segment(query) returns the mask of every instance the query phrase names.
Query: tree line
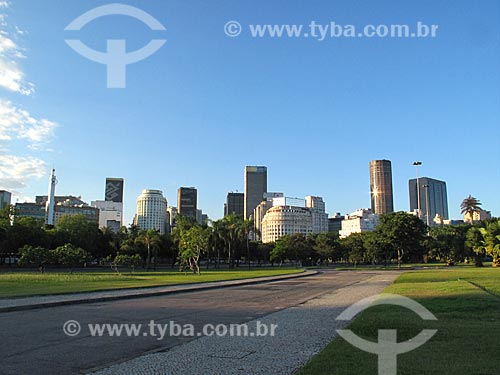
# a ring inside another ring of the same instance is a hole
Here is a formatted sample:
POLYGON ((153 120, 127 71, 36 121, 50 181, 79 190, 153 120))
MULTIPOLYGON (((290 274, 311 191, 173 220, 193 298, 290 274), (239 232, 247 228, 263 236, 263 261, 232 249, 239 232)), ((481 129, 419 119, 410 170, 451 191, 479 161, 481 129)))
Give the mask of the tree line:
POLYGON ((67 216, 60 219, 55 227, 46 227, 42 221, 25 217, 16 219, 8 209, 0 213, 0 263, 5 264, 9 259, 17 258, 19 265, 29 265, 43 268, 47 265, 60 265, 68 267, 87 265, 106 265, 118 271, 119 267, 154 269, 160 264, 199 273, 202 268, 236 267, 267 264, 277 264, 328 265, 332 263, 367 264, 383 265, 428 262, 445 262, 452 265, 458 262, 474 261, 480 267, 485 257, 491 257, 495 266, 500 264, 500 219, 493 219, 472 225, 467 224, 429 228, 416 216, 403 212, 396 212, 381 216, 379 226, 372 232, 355 233, 341 240, 336 233, 298 234, 281 237, 276 243, 266 244, 252 240, 253 222, 234 215, 230 215, 203 226, 188 218, 178 216, 176 225, 171 234, 161 235, 156 230, 141 230, 134 226, 122 227, 117 234, 86 220, 84 216, 67 216))

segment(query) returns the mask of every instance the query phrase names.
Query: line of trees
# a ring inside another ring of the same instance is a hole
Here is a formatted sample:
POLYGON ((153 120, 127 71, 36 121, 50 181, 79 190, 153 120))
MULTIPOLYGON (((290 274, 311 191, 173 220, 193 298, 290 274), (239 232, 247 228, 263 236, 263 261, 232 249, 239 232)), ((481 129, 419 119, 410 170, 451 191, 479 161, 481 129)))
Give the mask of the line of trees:
POLYGON ((170 235, 161 235, 155 230, 140 230, 136 227, 122 227, 118 233, 98 228, 97 224, 88 221, 82 216, 67 216, 60 219, 55 227, 45 227, 42 221, 31 218, 21 218, 13 220, 12 211, 4 210, 0 215, 0 263, 5 264, 7 259, 19 258, 19 265, 30 265, 42 268, 49 264, 73 267, 89 264, 99 264, 109 266, 117 271, 120 267, 154 269, 161 263, 200 274, 201 267, 238 267, 246 265, 297 263, 304 265, 327 265, 331 263, 370 264, 382 265, 437 261, 451 264, 474 259, 476 265, 481 266, 484 257, 491 257, 495 266, 500 264, 500 220, 494 219, 472 225, 468 224, 427 228, 423 221, 413 215, 403 212, 396 212, 382 216, 379 226, 372 232, 355 233, 341 240, 336 233, 324 233, 307 235, 297 234, 283 237, 273 244, 265 244, 250 240, 254 224, 233 214, 213 222, 210 226, 202 226, 187 218, 178 215, 176 226, 170 235))

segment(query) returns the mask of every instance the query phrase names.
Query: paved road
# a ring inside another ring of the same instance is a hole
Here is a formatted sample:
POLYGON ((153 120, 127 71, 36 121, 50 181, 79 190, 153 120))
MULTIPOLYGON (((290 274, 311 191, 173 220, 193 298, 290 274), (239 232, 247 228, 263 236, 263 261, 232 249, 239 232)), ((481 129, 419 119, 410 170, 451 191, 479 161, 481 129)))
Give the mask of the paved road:
POLYGON ((179 324, 193 324, 198 328, 207 323, 217 324, 242 323, 267 315, 276 311, 298 305, 314 298, 368 279, 374 276, 375 272, 343 272, 327 271, 319 275, 293 280, 207 291, 185 293, 174 295, 81 305, 55 307, 29 311, 10 312, 0 314, 0 328, 1 332, 0 353, 2 359, 0 374, 56 373, 61 374, 79 373, 90 369, 129 359, 151 351, 164 351, 194 339, 189 337, 166 337, 160 341, 151 336, 127 337, 92 337, 86 328, 88 323, 141 323, 145 325, 151 320, 163 324, 173 321, 179 324), (63 333, 62 326, 69 319, 79 321, 83 330, 76 337, 68 337, 63 333))

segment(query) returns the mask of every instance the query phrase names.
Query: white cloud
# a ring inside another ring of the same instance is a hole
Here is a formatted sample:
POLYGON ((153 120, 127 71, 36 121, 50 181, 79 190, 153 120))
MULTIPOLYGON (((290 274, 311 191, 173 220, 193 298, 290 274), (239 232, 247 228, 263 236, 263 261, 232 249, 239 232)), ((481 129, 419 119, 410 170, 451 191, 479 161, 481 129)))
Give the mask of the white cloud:
MULTIPOLYGON (((16 26, 12 27, 9 27, 6 14, 0 14, 0 86, 8 90, 19 93, 23 95, 31 95, 34 91, 34 87, 33 83, 26 81, 24 72, 22 71, 17 60, 25 58, 22 48, 15 42, 15 38, 11 37, 11 33, 16 37, 22 36, 25 32, 16 26)), ((0 9, 9 7, 10 3, 8 1, 0 0, 0 9)))
POLYGON ((35 119, 28 111, 19 108, 14 105, 8 100, 0 98, 0 140, 8 141, 9 140, 16 139, 27 140, 32 149, 40 145, 50 142, 53 139, 55 130, 59 126, 55 122, 45 119, 35 119))
POLYGON ((18 189, 22 189, 26 187, 26 180, 33 177, 40 178, 46 174, 45 162, 37 158, 31 157, 21 157, 10 155, 0 155, 0 188, 8 190, 18 189))

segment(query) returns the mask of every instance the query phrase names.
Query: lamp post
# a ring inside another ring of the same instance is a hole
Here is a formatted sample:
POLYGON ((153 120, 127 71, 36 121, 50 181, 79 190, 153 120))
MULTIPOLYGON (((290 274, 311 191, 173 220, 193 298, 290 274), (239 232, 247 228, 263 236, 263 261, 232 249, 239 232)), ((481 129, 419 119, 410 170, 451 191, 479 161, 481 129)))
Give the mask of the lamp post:
POLYGON ((426 219, 427 225, 430 229, 430 223, 429 206, 429 186, 430 185, 426 184, 421 186, 426 189, 426 219))
POLYGON ((416 168, 416 177, 417 195, 417 210, 418 218, 421 218, 420 197, 420 188, 419 181, 418 166, 422 165, 422 162, 418 161, 413 162, 413 164, 416 168))

